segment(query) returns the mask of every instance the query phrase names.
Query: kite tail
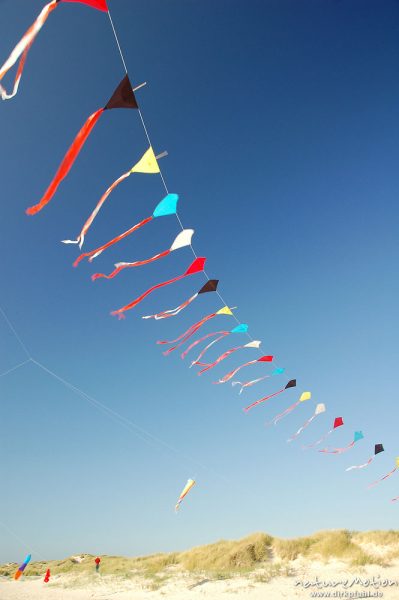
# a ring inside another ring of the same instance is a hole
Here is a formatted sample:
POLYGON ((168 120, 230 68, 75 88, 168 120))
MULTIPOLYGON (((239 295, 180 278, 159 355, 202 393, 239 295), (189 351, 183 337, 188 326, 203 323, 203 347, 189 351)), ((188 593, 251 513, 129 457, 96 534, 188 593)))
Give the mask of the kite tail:
POLYGON ((323 436, 318 440, 312 444, 304 446, 303 445, 303 449, 308 449, 314 447, 318 445, 326 439, 334 430, 332 429, 331 429, 323 436))
POLYGON ((399 500, 399 496, 396 497, 392 499, 391 500, 392 503, 397 502, 399 500))
POLYGON ((39 203, 26 209, 26 214, 31 215, 38 213, 44 206, 50 202, 62 180, 66 177, 73 164, 95 125, 99 119, 104 110, 103 107, 89 116, 85 123, 78 133, 63 159, 52 181, 39 203))
POLYGON ((14 86, 12 91, 9 95, 6 90, 0 84, 0 94, 2 99, 4 100, 13 98, 17 93, 20 81, 24 68, 28 52, 35 39, 35 38, 51 13, 57 7, 57 0, 53 0, 46 5, 45 5, 39 15, 15 47, 6 61, 0 69, 0 82, 9 70, 17 61, 21 57, 14 82, 14 86))
POLYGON ((270 395, 264 397, 256 401, 243 409, 245 410, 243 411, 247 412, 252 408, 257 405, 266 401, 273 397, 274 397, 285 391, 286 388, 284 388, 270 395))
POLYGON ((196 293, 187 300, 177 307, 173 309, 168 310, 155 314, 141 317, 144 319, 154 319, 158 320, 175 316, 181 312, 185 308, 199 295, 196 293))
POLYGON ((113 190, 125 179, 130 175, 130 171, 125 173, 116 180, 112 184, 106 191, 100 199, 95 208, 89 217, 86 221, 78 237, 74 240, 62 240, 63 243, 68 244, 78 244, 80 249, 82 248, 84 242, 85 236, 105 201, 113 190))
POLYGON ((300 403, 300 401, 298 401, 292 405, 285 410, 281 413, 277 415, 269 422, 266 424, 269 425, 273 424, 275 425, 283 418, 292 412, 300 403))
POLYGON ((292 441, 301 434, 303 430, 309 426, 311 422, 315 419, 316 415, 312 415, 294 434, 287 440, 287 442, 291 442, 292 441))
POLYGON ((136 261, 131 263, 124 262, 116 263, 115 266, 116 268, 108 275, 100 273, 93 274, 91 277, 92 281, 94 281, 99 278, 103 278, 110 279, 114 278, 119 272, 126 268, 136 267, 145 265, 160 259, 170 254, 170 250, 167 250, 152 257, 148 259, 140 261, 136 261))
POLYGON ((173 283, 183 278, 186 275, 181 275, 165 282, 163 282, 153 286, 130 303, 121 308, 111 312, 111 315, 114 316, 118 315, 119 319, 124 318, 123 313, 131 309, 141 302, 147 296, 157 289, 173 283))
POLYGON ((214 340, 204 348, 198 356, 196 360, 191 363, 190 368, 197 363, 211 346, 224 337, 224 336, 229 334, 229 332, 221 331, 213 332, 206 335, 192 343, 181 355, 181 357, 183 360, 190 350, 199 344, 206 339, 216 335, 220 336, 215 340, 214 340))
POLYGON ((226 358, 236 351, 242 348, 244 346, 240 346, 231 349, 225 352, 221 355, 212 363, 202 363, 197 360, 195 363, 196 364, 200 365, 205 367, 205 368, 199 371, 197 375, 200 375, 208 370, 212 369, 214 367, 226 358))
POLYGON ((340 448, 335 448, 331 450, 328 450, 328 448, 325 448, 321 450, 319 450, 320 453, 333 454, 341 454, 347 451, 353 447, 354 447, 355 442, 353 440, 348 446, 340 448))
POLYGON ((394 469, 387 474, 386 475, 370 484, 369 484, 368 488, 370 489, 378 484, 384 480, 385 480, 394 474, 398 467, 395 467, 394 469))
POLYGON ((77 267, 82 260, 87 257, 90 263, 96 257, 101 254, 104 250, 118 242, 128 236, 135 231, 145 225, 153 219, 152 215, 143 220, 128 230, 121 234, 117 236, 102 246, 96 249, 89 252, 83 253, 77 258, 73 264, 74 267, 77 267))
POLYGON ((231 379, 235 374, 243 368, 249 365, 253 364, 257 362, 257 360, 253 360, 248 362, 241 365, 228 373, 216 382, 212 383, 218 384, 225 383, 231 379))
POLYGON ((245 388, 250 387, 263 380, 267 378, 270 378, 270 375, 264 375, 266 376, 249 381, 242 383, 244 382, 236 381, 232 382, 232 386, 238 385, 242 386, 239 392, 239 394, 241 394, 245 388))
POLYGON ((366 463, 359 465, 352 466, 346 469, 345 471, 350 471, 354 469, 361 469, 366 467, 373 461, 374 457, 371 457, 366 463))
MULTIPOLYGON (((183 338, 174 346, 163 352, 163 353, 166 357, 168 355, 183 344, 202 327, 205 322, 210 318, 212 317, 208 317, 197 323, 185 333, 183 338)), ((180 358, 184 358, 183 354, 180 358)), ((156 342, 159 343, 161 342, 156 342)))
MULTIPOLYGON (((213 313, 208 315, 199 321, 190 326, 186 331, 177 338, 173 340, 158 340, 157 343, 161 345, 179 342, 179 347, 183 343, 188 339, 209 320, 214 317, 217 313, 213 313)), ((173 350, 178 347, 178 346, 174 346, 173 350)))

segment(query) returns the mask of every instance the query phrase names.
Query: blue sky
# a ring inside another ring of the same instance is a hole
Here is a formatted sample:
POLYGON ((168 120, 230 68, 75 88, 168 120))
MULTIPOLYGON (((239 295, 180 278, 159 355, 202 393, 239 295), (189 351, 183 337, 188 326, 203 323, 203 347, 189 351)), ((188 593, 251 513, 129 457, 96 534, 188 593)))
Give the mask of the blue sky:
MULTIPOLYGON (((390 470, 398 453, 396 367, 398 359, 397 190, 399 3, 395 1, 281 0, 136 1, 108 1, 133 83, 148 82, 137 94, 156 152, 169 151, 161 166, 171 192, 180 194, 179 213, 184 225, 195 229, 194 248, 207 259, 207 273, 220 281, 221 293, 267 354, 273 354, 288 376, 262 383, 240 396, 230 386, 212 386, 215 377, 258 354, 248 349, 200 378, 174 353, 165 359, 155 341, 177 337, 193 322, 222 306, 215 294, 204 295, 177 318, 158 323, 140 320, 141 315, 176 306, 205 283, 201 274, 153 294, 121 322, 108 314, 154 284, 182 273, 192 259, 189 248, 148 267, 123 272, 116 280, 90 282, 92 270, 109 270, 117 260, 141 260, 169 247, 179 228, 174 217, 159 219, 97 259, 94 269, 85 262, 73 270, 77 247, 61 245, 60 240, 74 237, 106 187, 136 162, 148 146, 136 111, 113 111, 103 116, 53 201, 36 217, 27 217, 23 210, 39 200, 72 139, 89 114, 104 105, 124 73, 107 16, 78 4, 61 4, 50 17, 31 50, 17 98, 0 104, 2 181, 1 224, 2 281, 1 304, 34 358, 152 436, 112 419, 31 362, 1 379, 0 441, 2 472, 1 514, 0 561, 18 560, 29 549, 36 558, 56 558, 79 552, 134 555, 183 548, 261 530, 288 538, 327 528, 374 529, 395 527, 398 507, 388 501, 399 493, 399 479, 394 477, 370 492, 367 484, 390 470), (363 430, 365 437, 352 451, 339 457, 301 451, 301 440, 287 445, 286 439, 309 417, 318 401, 328 408, 302 436, 307 444, 329 429, 335 416, 343 416, 346 424, 330 439, 340 447, 351 441, 354 430, 363 430), (245 415, 241 407, 285 384, 293 376, 299 386, 245 415), (307 389, 314 397, 272 429, 263 424, 296 400, 307 389), (345 467, 366 460, 380 441, 386 449, 367 470, 345 473, 345 467), (176 517, 172 508, 188 476, 198 482, 176 517)), ((134 175, 118 187, 91 229, 84 247, 92 249, 150 214, 164 194, 158 175, 134 175)), ((42 7, 42 1, 5 0, 1 5, 0 57, 2 62, 42 7)), ((25 354, 1 318, 0 373, 25 360, 25 354)), ((235 325, 225 316, 203 328, 205 333, 235 325)), ((212 350, 214 358, 234 344, 228 338, 212 350)), ((253 366, 248 378, 265 372, 253 366)))

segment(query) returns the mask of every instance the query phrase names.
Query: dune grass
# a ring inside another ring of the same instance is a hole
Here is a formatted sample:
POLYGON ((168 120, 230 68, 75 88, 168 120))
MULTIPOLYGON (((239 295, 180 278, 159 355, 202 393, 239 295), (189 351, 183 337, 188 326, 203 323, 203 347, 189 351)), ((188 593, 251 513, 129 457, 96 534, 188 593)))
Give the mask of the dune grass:
MULTIPOLYGON (((385 531, 351 532, 347 530, 331 530, 318 532, 310 536, 293 539, 279 539, 263 533, 256 533, 236 541, 222 540, 209 545, 196 547, 183 552, 164 553, 132 558, 113 556, 101 556, 100 575, 111 575, 126 578, 140 576, 148 580, 155 589, 161 586, 176 572, 191 574, 206 574, 213 579, 217 579, 252 573, 257 581, 267 581, 276 576, 288 576, 291 571, 290 562, 301 557, 305 559, 328 561, 334 559, 340 560, 351 566, 363 566, 369 564, 387 565, 386 549, 389 549, 388 559, 399 558, 399 531, 385 531), (378 549, 384 549, 384 559, 378 549), (362 545, 366 545, 367 551, 363 550, 362 545)), ((55 561, 32 562, 26 570, 25 576, 42 576, 46 569, 50 568, 52 575, 69 574, 79 577, 95 576, 94 555, 84 554, 82 563, 75 563, 71 558, 55 561)), ((0 565, 0 576, 12 577, 18 566, 17 564, 0 565)))

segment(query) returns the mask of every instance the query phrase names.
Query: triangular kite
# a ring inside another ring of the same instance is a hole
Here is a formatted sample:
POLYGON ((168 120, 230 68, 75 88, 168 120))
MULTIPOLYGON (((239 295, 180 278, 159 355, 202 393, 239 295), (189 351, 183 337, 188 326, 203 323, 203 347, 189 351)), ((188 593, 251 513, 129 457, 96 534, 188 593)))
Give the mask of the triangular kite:
POLYGON ((117 108, 126 108, 137 109, 138 107, 131 84, 127 75, 126 75, 117 88, 106 105, 90 115, 78 133, 63 159, 54 177, 42 198, 37 204, 27 209, 26 212, 29 216, 35 214, 42 210, 43 207, 50 202, 62 180, 66 177, 86 141, 98 120, 105 110, 117 108))
POLYGON ((296 379, 292 379, 287 383, 285 387, 278 391, 274 393, 264 397, 256 401, 243 409, 245 410, 243 411, 247 412, 254 407, 270 399, 271 398, 276 396, 293 387, 296 387, 296 379))
POLYGON ((91 277, 93 281, 99 278, 113 279, 120 271, 126 268, 136 267, 145 265, 156 261, 167 256, 176 250, 191 245, 191 240, 195 230, 189 229, 183 229, 177 236, 169 249, 157 254, 150 258, 141 261, 129 262, 120 262, 115 264, 115 269, 108 275, 100 273, 93 274, 91 277))
POLYGON ((202 286, 200 290, 174 309, 165 310, 155 314, 151 315, 143 316, 142 319, 154 319, 159 320, 176 316, 178 314, 185 308, 189 305, 201 294, 212 292, 216 292, 219 281, 217 280, 208 280, 206 284, 202 286))
POLYGON ((312 448, 318 445, 323 441, 336 429, 344 425, 343 418, 341 417, 336 417, 334 420, 332 429, 331 429, 323 436, 315 442, 312 444, 303 447, 304 449, 308 448, 312 448))
POLYGON ((279 414, 274 417, 271 422, 267 423, 269 425, 273 423, 275 425, 283 418, 289 414, 299 405, 303 402, 311 399, 311 392, 303 392, 297 402, 296 402, 279 414))
POLYGON ((121 308, 111 312, 111 315, 115 316, 117 315, 120 319, 125 317, 123 313, 131 309, 141 302, 141 301, 155 290, 165 286, 169 285, 186 277, 187 276, 198 273, 203 271, 206 259, 207 258, 199 257, 198 256, 183 274, 172 279, 158 284, 153 286, 146 291, 137 298, 128 304, 121 308))
POLYGON ((374 450, 374 455, 369 458, 365 463, 358 465, 352 466, 347 468, 346 471, 350 471, 356 469, 362 469, 368 466, 374 459, 376 455, 384 451, 383 445, 381 444, 376 444, 374 450))
POLYGON ((179 197, 177 194, 168 194, 156 207, 152 215, 144 219, 123 233, 117 236, 105 244, 91 251, 81 254, 72 265, 76 267, 84 258, 88 258, 89 262, 98 256, 106 249, 120 241, 151 221, 155 218, 176 214, 177 204, 179 197))
POLYGON ((320 450, 319 451, 319 452, 329 454, 341 454, 345 452, 354 447, 355 443, 360 440, 364 438, 363 432, 359 431, 355 431, 354 436, 354 438, 352 442, 346 446, 342 448, 335 448, 330 450, 327 448, 320 450))
POLYGON ((114 181, 101 197, 91 214, 86 221, 78 237, 74 240, 62 240, 63 243, 68 244, 78 244, 81 249, 86 235, 93 222, 106 200, 114 189, 125 179, 133 173, 146 173, 150 174, 159 173, 159 167, 152 148, 150 147, 136 165, 127 172, 121 175, 118 179, 114 181))
POLYGON ((320 414, 324 413, 326 410, 325 404, 321 403, 317 405, 314 413, 287 441, 287 442, 291 442, 292 441, 301 434, 303 430, 307 428, 316 417, 320 414))

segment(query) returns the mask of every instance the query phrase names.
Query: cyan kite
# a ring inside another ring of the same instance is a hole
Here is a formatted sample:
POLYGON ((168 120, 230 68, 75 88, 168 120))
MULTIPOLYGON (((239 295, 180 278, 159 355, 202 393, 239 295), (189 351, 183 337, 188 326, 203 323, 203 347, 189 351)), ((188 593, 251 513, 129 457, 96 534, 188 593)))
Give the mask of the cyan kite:
POLYGON ((352 442, 346 446, 341 448, 335 448, 330 450, 327 448, 318 451, 321 453, 332 454, 341 454, 353 448, 356 442, 364 438, 362 431, 355 431, 354 436, 354 438, 352 442))
POLYGON ((89 252, 83 253, 76 259, 73 265, 75 267, 86 257, 90 263, 106 249, 127 237, 156 218, 176 214, 178 198, 180 197, 176 194, 171 193, 166 196, 163 199, 155 208, 151 216, 144 219, 121 234, 117 236, 105 244, 89 252))

